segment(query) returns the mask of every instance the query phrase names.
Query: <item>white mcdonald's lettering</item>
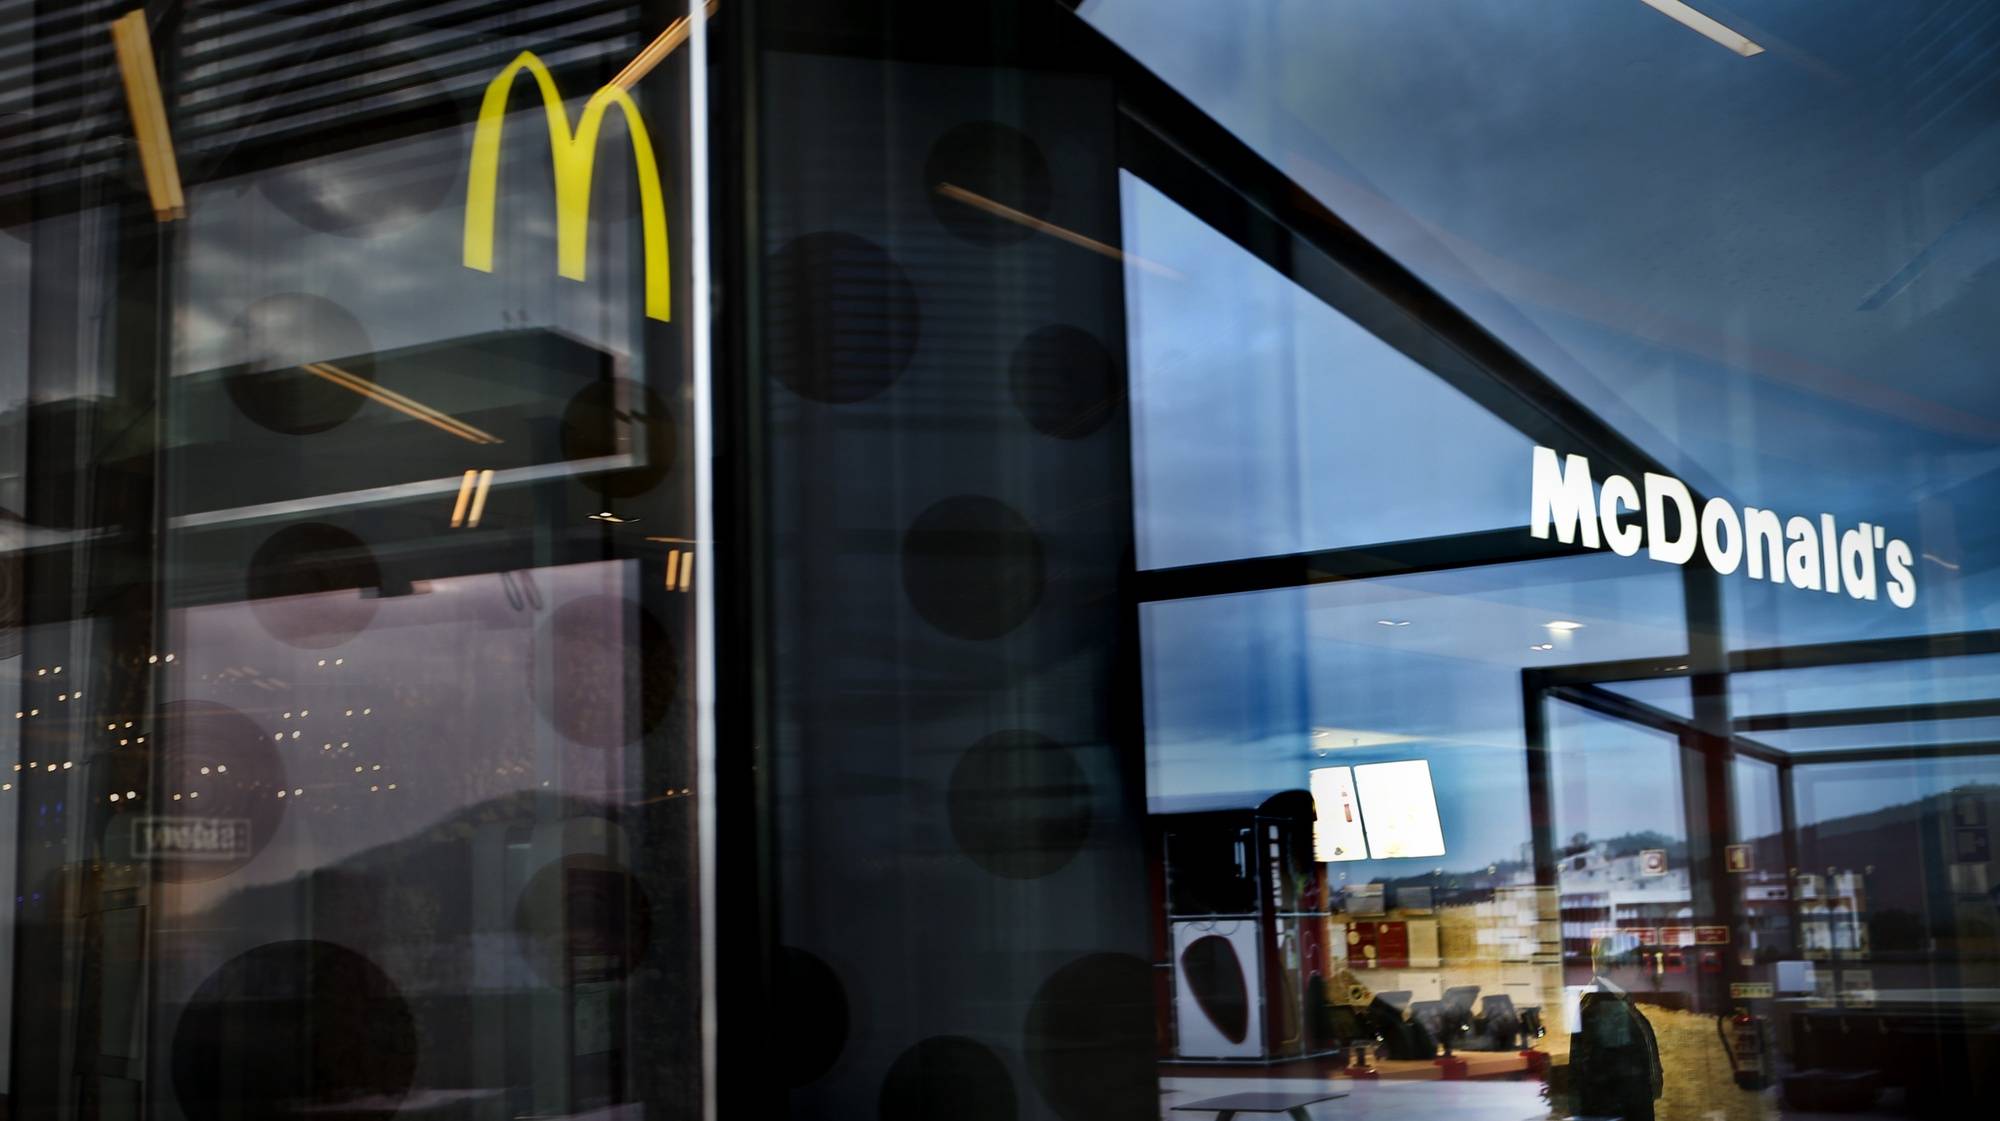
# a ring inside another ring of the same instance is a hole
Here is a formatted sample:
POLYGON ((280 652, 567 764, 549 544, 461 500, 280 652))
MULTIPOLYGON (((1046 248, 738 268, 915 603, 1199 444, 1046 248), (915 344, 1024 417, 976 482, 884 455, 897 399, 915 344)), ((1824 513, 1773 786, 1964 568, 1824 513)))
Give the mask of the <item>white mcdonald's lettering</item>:
POLYGON ((508 97, 516 77, 524 70, 532 74, 543 100, 552 155, 557 213, 558 273, 579 282, 585 279, 592 172, 604 116, 614 104, 623 114, 633 153, 641 209, 646 315, 661 320, 671 319, 670 276, 665 208, 653 149, 637 105, 625 90, 614 84, 602 87, 589 98, 572 134, 568 113, 551 73, 533 52, 522 51, 486 88, 477 119, 468 180, 463 253, 464 266, 483 272, 493 272, 494 230, 499 154, 508 97))
POLYGON ((1554 449, 1538 446, 1533 449, 1530 531, 1534 537, 1609 549, 1621 556, 1633 556, 1644 545, 1651 560, 1687 564, 1699 548, 1712 570, 1727 576, 1743 566, 1749 577, 1871 601, 1883 590, 1895 607, 1913 607, 1917 593, 1911 546, 1901 540, 1887 538, 1884 527, 1865 521, 1841 532, 1833 515, 1782 517, 1770 510, 1746 506, 1740 511, 1725 498, 1709 498, 1697 514, 1691 490, 1675 477, 1651 473, 1642 475, 1643 490, 1625 477, 1612 475, 1595 485, 1588 459, 1577 454, 1559 458, 1554 449), (1642 524, 1624 524, 1624 515, 1644 512, 1642 524), (1878 553, 1886 581, 1878 584, 1878 553), (1671 506, 1676 516, 1670 524, 1666 511, 1671 506))

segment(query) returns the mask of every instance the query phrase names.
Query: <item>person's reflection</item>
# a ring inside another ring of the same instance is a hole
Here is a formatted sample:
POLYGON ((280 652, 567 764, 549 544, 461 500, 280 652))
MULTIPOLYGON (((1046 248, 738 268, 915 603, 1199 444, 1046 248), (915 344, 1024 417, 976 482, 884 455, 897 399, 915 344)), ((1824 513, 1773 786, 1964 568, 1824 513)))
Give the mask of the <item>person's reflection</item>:
POLYGON ((1571 1040, 1571 1078, 1575 1096, 1575 1114, 1588 1117, 1616 1117, 1628 1121, 1654 1121, 1654 1102, 1663 1092, 1663 1074, 1654 1030, 1624 990, 1605 976, 1617 947, 1611 938, 1594 940, 1592 947, 1593 978, 1580 1003, 1580 1028, 1571 1040))

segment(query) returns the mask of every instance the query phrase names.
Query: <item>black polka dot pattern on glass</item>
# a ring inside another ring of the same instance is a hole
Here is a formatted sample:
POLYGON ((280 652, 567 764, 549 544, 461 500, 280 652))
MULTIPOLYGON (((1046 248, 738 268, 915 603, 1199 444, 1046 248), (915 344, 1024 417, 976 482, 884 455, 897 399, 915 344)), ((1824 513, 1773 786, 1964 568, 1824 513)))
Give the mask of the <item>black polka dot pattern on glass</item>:
POLYGON ((1085 956, 1059 969, 1037 990, 1024 1025, 1023 1050, 1030 1075, 1042 1096, 1064 1121, 1157 1121, 1159 1108, 1154 1049, 1153 971, 1147 963, 1132 955, 1104 953, 1085 956))
POLYGON ((1010 390, 1014 404, 1030 425, 1043 434, 1064 439, 1078 439, 1097 431, 1112 417, 1121 399, 1120 380, 1111 354, 1092 334, 1068 325, 1051 325, 1032 332, 1016 347, 1010 362, 1010 390))
POLYGON ((247 594, 255 617, 268 633, 291 646, 319 650, 342 645, 364 631, 375 616, 378 601, 363 593, 379 590, 383 577, 374 555, 360 538, 344 528, 324 523, 300 523, 281 529, 264 540, 252 556, 246 576, 247 594))
POLYGON ((993 498, 964 494, 939 501, 921 513, 905 534, 902 550, 902 571, 905 594, 921 616, 941 631, 967 640, 993 639, 1014 630, 1031 616, 1046 590, 1045 548, 1037 531, 1016 510, 993 498))
POLYGON ((1014 1084, 1003 1062, 989 1047, 959 1035, 928 1038, 903 1052, 885 1075, 879 1101, 880 1121, 1013 1121, 1018 1115, 1018 1100, 1014 1084))
POLYGON ((896 381, 916 353, 921 327, 921 310, 915 286, 889 253, 875 243, 848 233, 828 232, 800 236, 777 251, 767 264, 767 316, 770 327, 770 365, 776 377, 795 394, 827 404, 851 404, 875 397, 896 381))
POLYGON ((200 985, 183 1010, 171 1036, 171 1063, 175 1094, 189 1121, 263 1121, 331 1115, 368 1121, 393 1117, 414 1078, 420 1041, 411 1008, 391 979, 377 966, 356 952, 327 942, 302 940, 268 943, 229 961, 200 985))
POLYGON ((954 235, 979 246, 998 246, 1016 243, 1034 235, 1032 227, 998 215, 943 188, 953 188, 1035 219, 1048 220, 1054 193, 1053 178, 1046 158, 1037 142, 1016 128, 990 120, 959 125, 940 137, 926 158, 924 187, 937 220, 954 235))
POLYGON ((1032 731, 1003 731, 987 737, 966 750, 953 770, 947 794, 947 810, 953 836, 962 852, 988 871, 1007 878, 1030 879, 1048 875, 1067 865, 1086 841, 1092 824, 1091 793, 1082 767, 1070 749, 1032 731))
POLYGON ((361 323, 348 310, 323 297, 302 293, 280 293, 259 299, 245 309, 235 326, 235 338, 224 388, 240 412, 260 426, 283 435, 308 435, 329 430, 351 419, 368 403, 366 397, 340 384, 342 374, 368 383, 374 379, 373 344, 361 323))

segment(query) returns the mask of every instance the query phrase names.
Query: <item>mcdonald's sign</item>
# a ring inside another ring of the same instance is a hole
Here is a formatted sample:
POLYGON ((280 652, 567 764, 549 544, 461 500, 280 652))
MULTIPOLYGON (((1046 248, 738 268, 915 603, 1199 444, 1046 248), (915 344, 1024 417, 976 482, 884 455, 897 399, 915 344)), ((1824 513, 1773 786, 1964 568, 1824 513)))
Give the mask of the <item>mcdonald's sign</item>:
POLYGON ((605 114, 615 104, 622 112, 632 147, 641 205, 646 316, 661 320, 671 319, 670 276, 665 210, 654 152, 638 108, 624 88, 612 84, 601 88, 587 102, 573 133, 566 108, 550 71, 534 53, 523 51, 487 85, 478 114, 470 165, 465 218, 463 261, 466 268, 492 272, 498 162, 507 102, 515 79, 524 69, 535 78, 545 110, 554 170, 559 275, 579 282, 585 279, 591 183, 599 136, 605 114))

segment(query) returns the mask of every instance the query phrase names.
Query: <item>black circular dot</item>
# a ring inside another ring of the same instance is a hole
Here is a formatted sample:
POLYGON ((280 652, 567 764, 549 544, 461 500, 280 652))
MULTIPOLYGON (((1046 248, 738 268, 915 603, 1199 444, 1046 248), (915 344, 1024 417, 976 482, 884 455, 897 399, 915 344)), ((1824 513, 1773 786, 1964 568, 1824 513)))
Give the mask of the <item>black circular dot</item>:
POLYGON ((569 980, 615 980, 626 976, 645 956, 652 929, 652 912, 647 896, 631 872, 613 858, 597 854, 570 854, 536 872, 524 889, 516 911, 516 926, 528 944, 527 956, 547 982, 559 984, 569 980), (579 968, 588 970, 589 977, 576 976, 579 968))
POLYGON ((1157 1076, 1154 1064, 1153 970, 1147 963, 1131 955, 1106 953, 1085 956, 1059 969, 1036 991, 1024 1027, 1024 1055, 1031 1078, 1051 1108, 1066 1121, 1156 1121, 1158 1114, 1157 1076))
POLYGON ((611 595, 593 595, 569 601, 551 612, 544 638, 555 686, 546 693, 535 690, 536 703, 559 732, 573 742, 593 748, 624 747, 655 727, 667 716, 683 677, 682 653, 665 628, 633 600, 611 595), (632 697, 627 668, 635 654, 638 658, 637 697, 632 697))
POLYGON ((200 984, 181 1014, 171 1039, 174 1092, 190 1121, 260 1121, 338 1113, 342 1118, 371 1119, 394 1117, 403 1094, 411 1087, 417 1063, 418 1035, 411 1008, 386 973, 361 955, 331 943, 303 940, 268 943, 231 960, 200 984))
POLYGON ((106 829, 108 849, 148 865, 153 876, 168 882, 201 882, 223 877, 246 865, 272 841, 289 802, 277 796, 287 777, 270 733, 236 709, 203 700, 166 703, 143 728, 118 731, 118 737, 129 741, 104 754, 93 772, 93 796, 109 813, 106 829))
POLYGON ((1070 749, 1032 731, 1001 731, 978 741, 962 755, 951 776, 947 797, 948 816, 956 844, 972 859, 993 874, 1027 880, 1047 875, 1067 865, 1081 848, 1092 824, 1091 793, 1083 770, 1070 749))
POLYGON ((264 428, 287 435, 306 435, 331 429, 353 417, 368 399, 339 383, 343 374, 371 383, 374 375, 373 346, 364 328, 350 312, 328 299, 303 293, 282 293, 262 298, 247 307, 235 325, 234 349, 224 388, 243 415, 264 428))
POLYGON ((1018 1115, 1017 1094, 1004 1062, 988 1047, 965 1037, 940 1036, 924 1040, 903 1051, 885 1076, 879 1102, 880 1121, 1013 1121, 1018 1115))
POLYGON ((573 396, 565 408, 560 425, 560 444, 564 458, 573 462, 632 454, 644 461, 641 466, 580 476, 584 484, 609 497, 628 498, 653 489, 673 469, 676 446, 674 419, 662 400, 648 388, 627 378, 596 381, 573 396))
POLYGON ((379 590, 382 580, 378 564, 363 540, 343 528, 323 523, 299 523, 276 532, 261 543, 251 558, 247 573, 247 591, 255 617, 268 633, 292 646, 309 649, 325 649, 345 643, 363 631, 373 619, 378 601, 363 595, 363 590, 379 590))
POLYGON ((832 968, 814 954, 786 945, 780 952, 778 999, 787 1031, 787 1045, 783 1058, 789 1085, 799 1087, 815 1081, 832 1068, 847 1044, 850 1028, 850 1011, 845 989, 832 968))
POLYGON ((916 290, 903 270, 885 250, 866 239, 846 233, 828 232, 800 236, 774 254, 769 266, 769 318, 771 325, 771 366, 776 376, 796 394, 823 403, 853 403, 872 397, 890 386, 909 363, 919 342, 921 314, 916 290))
POLYGON ((1053 437, 1076 439, 1093 433, 1110 419, 1122 395, 1112 355, 1092 334, 1070 325, 1051 325, 1032 332, 1017 346, 1011 361, 1010 386, 1014 403, 1034 428, 1053 437))
POLYGON ((1037 143, 1019 130, 991 120, 955 126, 935 143, 925 163, 925 185, 935 216, 951 233, 976 244, 991 246, 1010 244, 1032 236, 1034 231, 1024 224, 1003 218, 967 199, 962 191, 1038 219, 1046 219, 1053 196, 1053 181, 1048 163, 1037 143))
POLYGON ((967 639, 991 639, 1016 628, 1032 614, 1045 590, 1046 566, 1043 543, 1034 528, 1012 508, 990 497, 966 495, 943 499, 924 510, 906 533, 902 548, 904 590, 915 608, 927 621, 948 634, 967 639))

